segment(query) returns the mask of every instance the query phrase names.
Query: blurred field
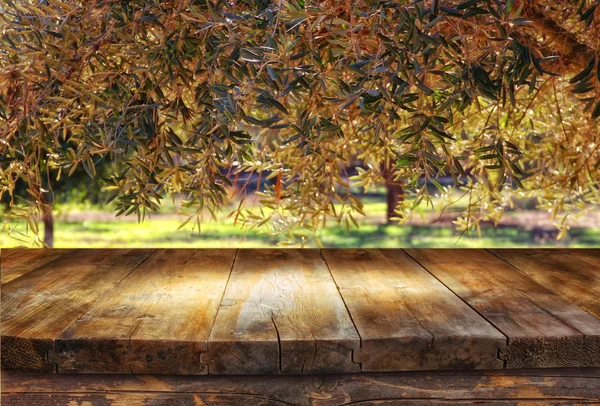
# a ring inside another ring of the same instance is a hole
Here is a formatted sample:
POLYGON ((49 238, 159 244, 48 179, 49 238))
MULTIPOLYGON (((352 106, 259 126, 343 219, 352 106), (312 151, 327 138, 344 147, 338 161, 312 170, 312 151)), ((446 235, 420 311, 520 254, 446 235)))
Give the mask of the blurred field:
MULTIPOLYGON (((435 223, 439 214, 424 212, 424 220, 417 216, 405 225, 383 225, 385 203, 380 199, 367 199, 365 205, 366 217, 359 220, 360 227, 347 231, 345 225, 339 226, 333 223, 319 235, 323 247, 378 247, 382 248, 421 247, 588 247, 600 246, 600 228, 596 226, 600 216, 595 214, 581 223, 581 227, 573 227, 566 239, 556 240, 557 232, 547 214, 536 210, 520 210, 506 213, 502 224, 497 227, 490 225, 482 228, 482 236, 478 237, 474 232, 463 236, 454 228, 451 212, 435 223)), ((55 247, 99 248, 108 247, 151 247, 162 248, 219 247, 240 248, 277 246, 277 241, 260 230, 252 230, 245 233, 227 217, 227 210, 220 214, 216 222, 204 222, 199 232, 188 227, 176 230, 185 218, 175 213, 174 207, 165 207, 165 213, 154 215, 139 225, 134 217, 115 218, 112 212, 95 207, 69 207, 59 208, 55 225, 55 247)), ((31 238, 15 239, 16 233, 10 236, 0 232, 0 248, 31 245, 31 238)), ((25 223, 17 224, 16 231, 26 233, 25 223)), ((317 246, 313 241, 308 246, 317 246)))

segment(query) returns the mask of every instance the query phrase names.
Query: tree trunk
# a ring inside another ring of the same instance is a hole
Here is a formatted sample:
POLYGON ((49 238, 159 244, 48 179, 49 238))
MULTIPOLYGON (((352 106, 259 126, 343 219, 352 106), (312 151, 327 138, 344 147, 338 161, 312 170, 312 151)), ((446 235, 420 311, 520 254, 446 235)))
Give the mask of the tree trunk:
POLYGON ((43 219, 44 225, 44 243, 49 247, 53 247, 54 229, 54 220, 51 207, 45 214, 43 219))
POLYGON ((387 223, 390 224, 393 222, 392 218, 396 217, 396 209, 398 205, 404 198, 404 196, 402 184, 394 179, 394 173, 390 164, 384 162, 382 165, 382 175, 385 181, 387 206, 386 217, 387 223))

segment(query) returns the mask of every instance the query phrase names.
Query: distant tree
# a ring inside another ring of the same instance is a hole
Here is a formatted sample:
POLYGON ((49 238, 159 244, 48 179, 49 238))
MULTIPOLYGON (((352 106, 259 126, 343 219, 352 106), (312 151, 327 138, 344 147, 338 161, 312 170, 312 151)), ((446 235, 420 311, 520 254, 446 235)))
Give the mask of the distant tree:
MULTIPOLYGON (((41 170, 41 183, 43 201, 40 206, 40 217, 44 227, 42 240, 44 244, 50 247, 54 245, 55 218, 53 210, 56 204, 85 204, 100 205, 104 203, 105 197, 101 184, 90 180, 90 177, 81 166, 69 176, 56 177, 55 173, 50 173, 45 170, 41 170)), ((26 216, 28 212, 22 213, 18 210, 30 208, 27 203, 30 193, 25 182, 16 182, 10 194, 4 193, 0 201, 10 213, 11 208, 15 209, 13 215, 18 216, 22 214, 26 216)), ((106 159, 102 159, 96 162, 96 170, 100 176, 110 176, 117 166, 106 159)), ((38 233, 38 224, 34 220, 29 225, 37 236, 38 233)))
POLYGON ((260 174, 275 181, 261 191, 262 213, 247 211, 243 200, 233 217, 248 228, 264 224, 291 243, 302 242, 329 221, 354 223, 363 206, 350 187, 344 172, 349 160, 360 159, 366 168, 351 180, 354 186, 386 185, 399 192, 391 202, 399 219, 420 205, 433 204, 427 185, 436 185, 442 195, 449 191, 438 182, 440 176, 452 176, 468 196, 469 205, 456 225, 463 230, 477 229, 481 220, 499 220, 503 210, 519 197, 537 196, 540 206, 563 217, 559 225, 565 233, 571 217, 598 203, 599 136, 596 118, 600 116, 598 51, 600 34, 596 0, 488 0, 320 1, 246 1, 194 0, 172 1, 3 1, 0 61, 0 193, 12 195, 18 184, 26 185, 29 204, 12 208, 35 224, 47 210, 42 174, 65 177, 82 168, 110 193, 118 214, 137 214, 141 220, 148 211, 158 210, 162 197, 179 192, 187 197, 181 204, 191 220, 199 220, 203 210, 218 211, 227 201, 228 174, 237 175, 260 174), (122 163, 124 169, 102 181, 97 177, 96 162, 104 156, 122 163))

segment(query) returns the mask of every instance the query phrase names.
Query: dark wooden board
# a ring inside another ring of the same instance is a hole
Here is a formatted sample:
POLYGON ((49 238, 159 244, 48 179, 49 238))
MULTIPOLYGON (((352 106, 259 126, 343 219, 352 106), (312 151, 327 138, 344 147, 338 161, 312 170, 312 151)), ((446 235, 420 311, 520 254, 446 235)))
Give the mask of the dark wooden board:
POLYGON ((318 250, 287 250, 239 250, 224 297, 209 339, 208 352, 203 355, 203 361, 209 365, 209 372, 214 374, 275 373, 348 372, 359 370, 359 364, 352 362, 352 351, 360 347, 359 338, 325 263, 318 250))
POLYGON ((491 253, 483 250, 429 249, 411 249, 406 252, 508 337, 508 344, 503 353, 507 368, 568 367, 593 367, 600 366, 600 320, 531 279, 523 273, 491 253))
POLYGON ((506 345, 506 337, 473 310, 406 254, 398 250, 374 250, 332 249, 322 251, 327 263, 361 337, 361 349, 355 352, 355 360, 361 363, 363 371, 383 371, 458 369, 491 369, 503 367, 503 362, 497 358, 499 349, 506 345))
POLYGON ((2 404, 11 406, 32 405, 46 406, 55 405, 96 405, 218 405, 287 405, 310 406, 424 404, 532 404, 598 404, 600 400, 600 369, 546 369, 542 370, 438 372, 332 374, 318 375, 220 376, 93 375, 5 373, 2 385, 2 404))
POLYGON ((108 293, 56 339, 56 361, 60 372, 127 373, 198 374, 207 372, 200 359, 201 352, 206 351, 208 338, 227 282, 235 255, 235 250, 201 250, 178 249, 155 251, 147 260, 121 282, 118 288, 108 293))
POLYGON ((0 266, 1 284, 7 283, 34 270, 35 269, 62 256, 69 252, 69 250, 61 249, 17 249, 2 249, 0 253, 0 266))
POLYGON ((2 348, 1 353, 3 369, 13 369, 50 372, 55 370, 55 365, 49 361, 56 337, 81 316, 99 299, 108 291, 114 287, 144 260, 149 256, 151 250, 74 250, 73 252, 56 259, 2 286, 2 348))
POLYGON ((585 310, 600 318, 600 250, 584 249, 526 249, 505 249, 501 250, 491 250, 493 253, 522 271, 528 276, 547 288, 554 291, 585 310))

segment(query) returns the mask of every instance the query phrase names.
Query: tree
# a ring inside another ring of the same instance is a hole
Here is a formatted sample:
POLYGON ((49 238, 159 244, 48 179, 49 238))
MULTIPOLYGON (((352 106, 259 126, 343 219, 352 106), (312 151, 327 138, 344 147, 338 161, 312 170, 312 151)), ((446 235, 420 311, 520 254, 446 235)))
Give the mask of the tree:
MULTIPOLYGON (((90 177, 82 167, 75 170, 70 176, 53 177, 57 175, 44 170, 40 173, 41 177, 41 189, 46 192, 42 193, 43 200, 40 206, 40 216, 44 226, 43 243, 51 248, 54 243, 54 216, 53 209, 56 203, 68 203, 73 204, 90 203, 94 205, 101 205, 105 199, 100 182, 91 182, 90 177)), ((23 182, 17 182, 10 195, 5 193, 0 201, 9 211, 11 207, 16 208, 15 215, 19 216, 20 203, 26 202, 30 193, 27 189, 27 185, 23 182)), ((96 163, 96 170, 100 176, 109 176, 115 171, 116 166, 106 158, 96 163)), ((31 226, 36 235, 38 234, 37 224, 32 221, 31 226)))
POLYGON ((225 204, 231 176, 256 173, 275 180, 261 191, 261 214, 246 210, 242 201, 233 218, 247 227, 265 225, 292 243, 303 242, 330 220, 352 224, 363 209, 344 176, 344 168, 352 159, 361 159, 367 168, 351 180, 358 187, 382 184, 404 185, 405 199, 400 199, 396 212, 399 217, 422 204, 433 204, 427 184, 436 185, 442 195, 448 192, 438 181, 439 176, 451 176, 469 197, 469 206, 457 224, 464 230, 476 229, 483 219, 497 220, 514 199, 537 195, 540 206, 564 218, 559 226, 566 232, 570 216, 598 203, 599 143, 596 118, 600 115, 597 2, 586 0, 464 0, 366 1, 352 2, 183 0, 162 2, 150 0, 81 2, 72 0, 31 3, 4 1, 0 87, 0 193, 12 195, 17 184, 26 185, 30 204, 12 208, 35 222, 44 212, 43 172, 64 177, 81 167, 96 179, 96 162, 106 156, 125 168, 102 182, 116 204, 117 215, 136 213, 141 220, 150 211, 158 210, 162 197, 179 192, 188 197, 182 204, 190 219, 199 221, 202 210, 216 211, 225 204))

